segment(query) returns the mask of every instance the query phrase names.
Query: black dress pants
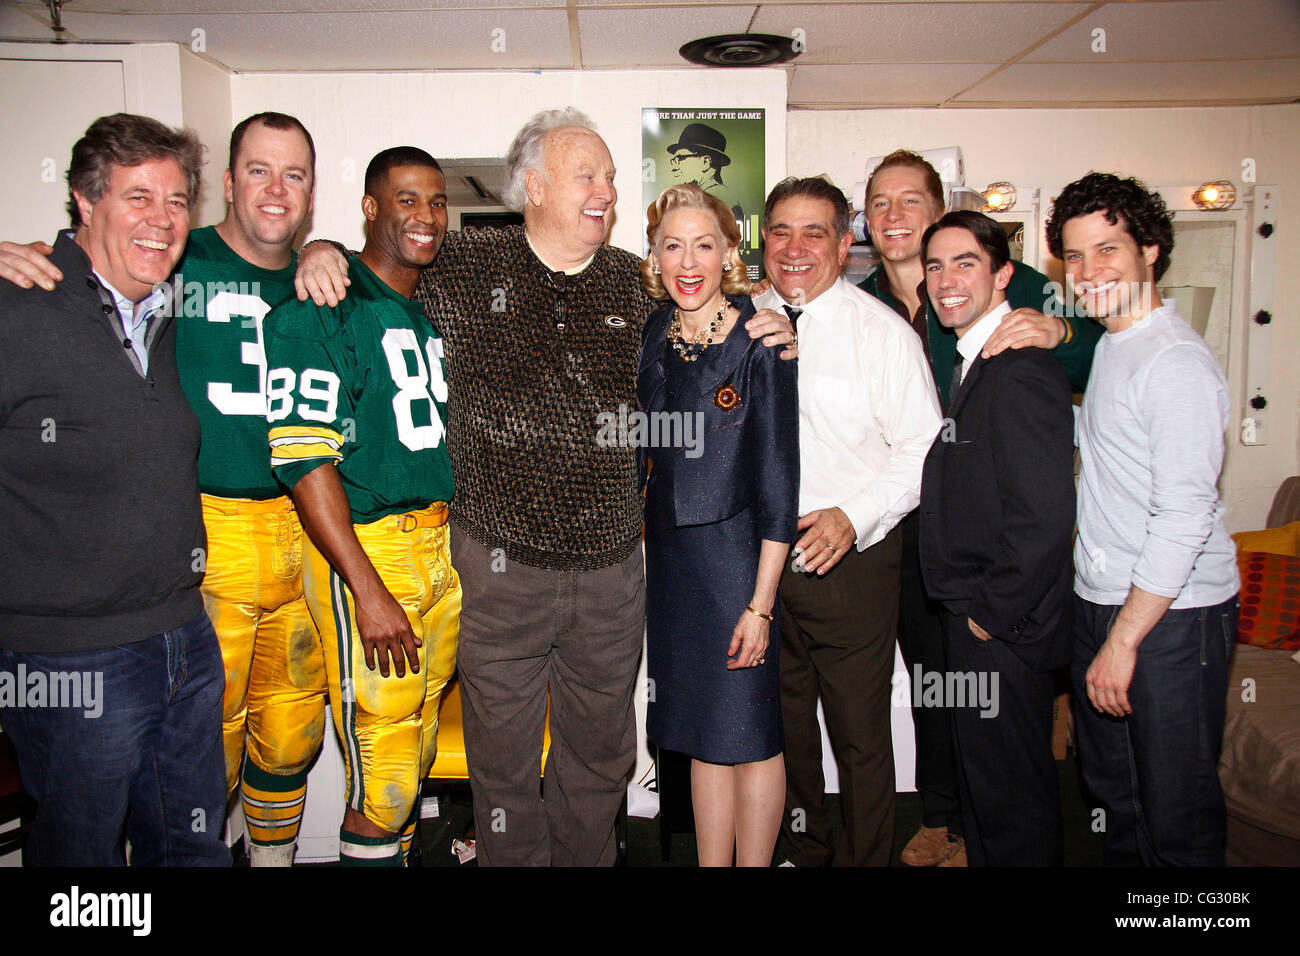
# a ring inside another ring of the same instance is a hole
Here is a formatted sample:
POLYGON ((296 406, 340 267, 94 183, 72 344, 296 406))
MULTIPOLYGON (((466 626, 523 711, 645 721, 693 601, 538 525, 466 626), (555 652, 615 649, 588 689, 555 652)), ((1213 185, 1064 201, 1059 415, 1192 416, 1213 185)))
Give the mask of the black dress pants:
POLYGON ((897 621, 901 532, 898 528, 862 553, 852 550, 824 577, 786 569, 781 581, 781 676, 787 786, 786 811, 782 828, 788 857, 796 866, 847 865, 889 865, 894 825, 895 783, 890 720, 891 689, 897 621), (822 805, 825 795, 820 730, 815 709, 820 696, 837 765, 845 827, 845 844, 835 848, 830 812, 822 805))
POLYGON ((1054 866, 1062 863, 1062 829, 1057 772, 1051 742, 1055 682, 1051 672, 1035 672, 1018 657, 1009 644, 996 638, 983 642, 970 632, 966 617, 944 614, 949 672, 945 676, 945 694, 950 707, 968 860, 971 866, 1054 866))
MULTIPOLYGON (((902 520, 902 553, 899 625, 899 644, 913 682, 919 666, 922 674, 945 672, 946 658, 942 606, 928 597, 923 582, 919 549, 919 508, 902 520)), ((955 835, 963 833, 955 761, 952 748, 951 715, 945 706, 914 707, 912 711, 916 746, 915 784, 922 798, 924 826, 934 828, 948 827, 955 835)))

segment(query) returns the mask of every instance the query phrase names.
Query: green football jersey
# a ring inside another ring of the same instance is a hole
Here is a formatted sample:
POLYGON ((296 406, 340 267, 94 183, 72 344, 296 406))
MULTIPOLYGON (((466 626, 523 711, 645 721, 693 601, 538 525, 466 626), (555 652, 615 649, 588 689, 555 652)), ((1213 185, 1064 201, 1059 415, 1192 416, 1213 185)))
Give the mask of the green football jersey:
POLYGON ((186 250, 177 267, 173 307, 177 325, 176 346, 178 367, 183 391, 200 421, 202 437, 197 471, 201 491, 212 495, 263 500, 284 495, 269 466, 266 450, 265 358, 263 343, 263 322, 271 307, 294 295, 295 262, 283 270, 266 270, 251 264, 235 253, 211 226, 191 231, 186 250))
POLYGON ((272 465, 283 484, 291 488, 314 468, 336 461, 355 524, 362 524, 452 498, 453 484, 445 436, 447 387, 443 372, 443 342, 419 304, 388 287, 356 257, 349 261, 350 286, 347 298, 335 309, 289 299, 271 312, 264 325, 267 362, 267 415, 272 465))

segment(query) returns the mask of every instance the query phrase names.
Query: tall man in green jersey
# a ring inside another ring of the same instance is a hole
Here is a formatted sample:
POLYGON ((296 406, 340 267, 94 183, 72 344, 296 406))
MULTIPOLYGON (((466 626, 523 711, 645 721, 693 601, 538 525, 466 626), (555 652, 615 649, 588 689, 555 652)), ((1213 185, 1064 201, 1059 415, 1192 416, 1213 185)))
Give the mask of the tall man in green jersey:
MULTIPOLYGON (((233 129, 224 181, 227 215, 220 224, 191 231, 189 244, 176 269, 170 306, 177 318, 176 354, 183 392, 199 419, 202 433, 198 472, 209 550, 195 561, 204 570, 203 597, 221 648, 225 672, 223 727, 228 802, 243 778, 243 800, 253 866, 291 864, 304 805, 307 766, 318 750, 324 729, 325 677, 319 648, 301 588, 302 529, 292 504, 270 470, 266 447, 262 322, 272 306, 292 296, 295 261, 292 243, 313 205, 315 150, 309 133, 294 116, 263 112, 242 121, 233 129)), ((0 276, 29 288, 35 280, 48 289, 63 276, 41 255, 43 243, 23 246, 0 243, 0 276)))
POLYGON ((229 213, 217 227, 198 230, 177 274, 177 356, 186 395, 200 420, 202 435, 199 474, 209 546, 203 592, 221 645, 226 669, 223 727, 229 796, 241 781, 252 865, 289 865, 292 861, 305 801, 307 768, 320 746, 324 730, 325 680, 323 662, 302 587, 302 528, 292 503, 270 470, 265 443, 265 363, 262 326, 271 307, 292 296, 293 239, 312 208, 315 153, 309 134, 295 118, 269 112, 242 121, 231 135, 230 164, 224 178, 229 213))
POLYGON ((445 182, 435 159, 414 147, 397 147, 378 153, 367 168, 362 206, 368 236, 360 257, 350 260, 351 294, 335 308, 291 300, 273 310, 264 327, 268 363, 267 410, 272 466, 291 491, 309 539, 304 545, 304 589, 324 650, 334 722, 345 752, 347 805, 340 835, 340 859, 346 865, 401 865, 413 827, 418 789, 434 758, 440 694, 454 671, 461 604, 460 582, 451 565, 447 515, 453 487, 444 429, 447 393, 442 364, 442 340, 420 305, 411 300, 422 268, 436 257, 447 228, 445 182))

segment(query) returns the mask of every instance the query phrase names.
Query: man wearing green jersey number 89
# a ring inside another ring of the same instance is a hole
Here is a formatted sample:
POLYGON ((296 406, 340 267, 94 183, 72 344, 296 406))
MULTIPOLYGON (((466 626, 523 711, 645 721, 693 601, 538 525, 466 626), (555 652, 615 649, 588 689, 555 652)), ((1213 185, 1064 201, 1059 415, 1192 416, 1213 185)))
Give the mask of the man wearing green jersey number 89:
MULTIPOLYGON (((221 648, 225 672, 223 731, 228 801, 242 781, 252 865, 287 865, 292 862, 305 796, 307 766, 319 748, 324 728, 325 679, 319 646, 303 596, 301 578, 302 529, 293 506, 272 473, 266 451, 263 321, 272 306, 294 294, 294 238, 312 208, 315 152, 309 133, 296 118, 278 113, 261 113, 240 122, 231 135, 229 167, 223 175, 228 212, 221 224, 193 231, 176 271, 169 305, 175 314, 177 363, 184 393, 200 421, 202 438, 197 468, 209 551, 197 560, 205 574, 201 590, 221 648)), ((63 277, 41 254, 41 244, 23 247, 0 243, 0 276, 28 287, 35 281, 48 288, 63 277)))
POLYGON ((335 726, 344 748, 347 804, 340 835, 340 860, 346 865, 401 865, 412 834, 419 784, 433 762, 441 692, 454 671, 462 592, 451 564, 447 517, 453 486, 444 428, 448 392, 443 374, 441 337, 412 295, 422 269, 433 261, 447 232, 446 188, 438 163, 423 150, 399 146, 379 153, 367 168, 362 206, 368 234, 360 256, 350 261, 351 294, 335 308, 291 299, 274 309, 266 321, 267 413, 272 466, 291 492, 305 528, 303 583, 309 608, 321 637, 335 726))

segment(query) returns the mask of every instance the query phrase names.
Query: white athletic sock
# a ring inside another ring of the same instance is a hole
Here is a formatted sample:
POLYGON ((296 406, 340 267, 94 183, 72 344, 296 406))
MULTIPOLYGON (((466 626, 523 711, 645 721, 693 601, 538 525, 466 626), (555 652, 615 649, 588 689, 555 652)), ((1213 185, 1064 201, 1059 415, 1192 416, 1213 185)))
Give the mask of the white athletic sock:
POLYGON ((296 849, 296 842, 282 845, 273 845, 269 846, 250 843, 249 848, 250 866, 255 867, 288 867, 292 865, 296 849))

